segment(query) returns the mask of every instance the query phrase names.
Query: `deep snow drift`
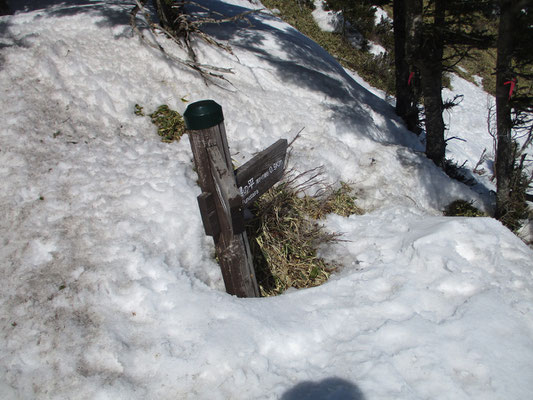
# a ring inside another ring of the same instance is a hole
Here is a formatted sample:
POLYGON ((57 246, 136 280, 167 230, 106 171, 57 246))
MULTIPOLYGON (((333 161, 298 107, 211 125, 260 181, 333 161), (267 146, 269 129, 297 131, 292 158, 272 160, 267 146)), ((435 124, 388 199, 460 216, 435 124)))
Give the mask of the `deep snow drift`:
MULTIPOLYGON (((223 25, 212 32, 232 45, 235 55, 197 43, 202 62, 234 69, 225 88, 204 85, 199 76, 139 42, 128 25, 129 3, 76 0, 47 8, 45 2, 19 5, 17 15, 0 17, 0 173, 2 178, 0 272, 1 279, 0 394, 1 399, 468 399, 525 399, 533 390, 533 252, 495 219, 442 218, 440 210, 453 199, 462 198, 483 206, 485 199, 465 186, 449 179, 424 157, 419 139, 405 130, 388 103, 347 72, 317 45, 271 15, 251 16, 253 24, 223 25), (148 118, 134 115, 135 103, 150 112, 163 103, 183 112, 187 101, 211 98, 223 106, 230 148, 238 164, 281 137, 291 139, 304 127, 303 136, 293 144, 292 165, 303 170, 323 164, 328 181, 351 181, 367 214, 345 218, 333 215, 326 220, 327 228, 344 233, 345 242, 321 250, 325 257, 342 261, 344 268, 323 286, 265 299, 238 299, 225 294, 211 239, 204 236, 196 201, 199 192, 187 136, 178 143, 162 144, 148 118)), ((209 2, 228 15, 252 6, 248 1, 209 2)), ((474 133, 472 108, 460 115, 451 128, 474 133)), ((161 37, 157 39, 173 55, 185 58, 184 50, 161 37)), ((466 85, 465 102, 477 88, 466 85)))

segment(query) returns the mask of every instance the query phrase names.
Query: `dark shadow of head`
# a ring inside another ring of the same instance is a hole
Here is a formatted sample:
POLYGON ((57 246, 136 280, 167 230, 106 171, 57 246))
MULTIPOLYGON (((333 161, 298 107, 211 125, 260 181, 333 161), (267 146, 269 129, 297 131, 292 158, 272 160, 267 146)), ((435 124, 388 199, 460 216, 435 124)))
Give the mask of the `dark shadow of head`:
POLYGON ((302 382, 282 395, 281 400, 364 400, 364 396, 357 386, 345 380, 338 378, 330 378, 317 382, 302 382))

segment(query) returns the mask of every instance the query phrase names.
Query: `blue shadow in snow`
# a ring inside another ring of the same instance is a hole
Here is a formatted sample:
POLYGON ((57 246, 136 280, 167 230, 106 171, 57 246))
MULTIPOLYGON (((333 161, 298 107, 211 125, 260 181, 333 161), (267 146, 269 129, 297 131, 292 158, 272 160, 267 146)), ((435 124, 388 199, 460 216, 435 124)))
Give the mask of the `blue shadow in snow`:
MULTIPOLYGON (((254 54, 274 67, 277 75, 284 81, 312 91, 322 93, 326 99, 331 99, 335 101, 323 105, 334 111, 335 119, 357 128, 357 132, 383 143, 404 145, 422 151, 419 139, 405 128, 398 127, 403 124, 396 115, 392 106, 366 89, 354 80, 334 58, 316 43, 290 26, 282 27, 278 18, 268 13, 247 15, 249 22, 243 21, 203 26, 202 29, 218 40, 228 42, 235 48, 241 48, 254 54), (374 125, 372 112, 382 116, 387 127, 386 131, 393 134, 376 137, 376 133, 367 128, 374 125), (281 57, 268 51, 263 43, 267 40, 279 44, 279 52, 284 53, 281 57)), ((198 0, 204 7, 229 17, 248 11, 250 9, 213 0, 198 0)))
POLYGON ((122 25, 129 26, 129 12, 134 8, 134 3, 129 1, 115 0, 67 0, 8 0, 8 5, 10 9, 11 13, 39 11, 43 14, 58 17, 75 15, 85 13, 90 13, 104 17, 96 24, 101 27, 122 25))
MULTIPOLYGON (((400 119, 396 117, 392 107, 356 82, 332 56, 316 43, 290 26, 281 25, 279 18, 267 13, 247 15, 248 22, 243 20, 217 24, 207 24, 200 27, 220 42, 228 42, 235 48, 241 48, 252 53, 272 66, 281 80, 324 95, 323 107, 328 108, 334 112, 336 123, 345 124, 361 135, 386 144, 397 144, 421 150, 418 138, 406 129, 401 127, 400 119), (373 114, 381 116, 386 126, 383 132, 377 132, 374 126, 373 114), (269 51, 271 44, 264 46, 267 40, 277 42, 280 51, 276 54, 269 51)), ((9 4, 13 12, 41 11, 43 15, 50 15, 60 17, 83 13, 95 14, 104 17, 95 23, 100 26, 112 26, 123 25, 127 31, 129 20, 129 14, 134 5, 131 1, 111 0, 9 0, 9 4)), ((249 11, 249 8, 225 3, 217 0, 196 0, 206 9, 188 4, 187 10, 193 13, 205 14, 208 8, 214 17, 231 17, 249 11)), ((157 19, 150 2, 148 2, 152 18, 157 19)), ((204 60, 208 65, 210 60, 204 60)))
POLYGON ((364 400, 364 396, 357 386, 345 380, 338 378, 330 378, 317 382, 306 381, 300 383, 282 395, 281 400, 364 400))

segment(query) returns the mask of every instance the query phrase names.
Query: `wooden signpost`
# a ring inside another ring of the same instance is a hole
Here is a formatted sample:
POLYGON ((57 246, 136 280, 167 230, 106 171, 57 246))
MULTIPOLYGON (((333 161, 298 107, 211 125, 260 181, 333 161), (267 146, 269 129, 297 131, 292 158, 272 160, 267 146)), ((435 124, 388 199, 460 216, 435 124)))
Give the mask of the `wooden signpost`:
POLYGON ((185 123, 189 133, 189 138, 202 192, 198 198, 198 202, 206 235, 213 237, 227 293, 241 297, 259 297, 260 295, 244 224, 244 209, 276 183, 281 178, 285 165, 287 142, 284 138, 262 151, 234 172, 229 151, 221 106, 210 99, 189 104, 184 114, 185 123))

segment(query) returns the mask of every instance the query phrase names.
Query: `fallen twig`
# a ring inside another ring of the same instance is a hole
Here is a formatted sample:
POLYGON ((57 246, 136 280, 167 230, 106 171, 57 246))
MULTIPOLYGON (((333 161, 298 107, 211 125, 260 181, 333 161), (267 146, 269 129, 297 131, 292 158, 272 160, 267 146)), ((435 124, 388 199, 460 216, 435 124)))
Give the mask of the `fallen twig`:
POLYGON ((207 64, 199 63, 191 41, 192 36, 197 36, 207 43, 217 47, 233 55, 233 51, 229 45, 219 42, 199 28, 205 24, 218 24, 242 20, 246 20, 251 26, 251 22, 246 17, 251 14, 260 12, 263 10, 250 10, 232 17, 226 17, 219 13, 215 13, 200 5, 194 2, 184 2, 176 3, 172 8, 180 10, 187 4, 193 4, 210 12, 223 17, 219 19, 210 17, 192 16, 181 11, 173 22, 177 29, 171 29, 164 27, 159 24, 152 22, 150 15, 145 8, 147 0, 135 0, 135 5, 130 14, 130 24, 133 30, 139 37, 143 43, 155 49, 171 60, 194 70, 200 74, 206 84, 212 83, 217 84, 210 78, 216 78, 230 83, 223 74, 232 73, 234 72, 229 68, 218 67, 207 64), (173 55, 168 53, 158 41, 156 31, 160 31, 181 47, 186 49, 190 59, 182 59, 173 55), (153 36, 153 41, 147 40, 137 25, 137 16, 139 12, 142 12, 148 27, 153 36))

